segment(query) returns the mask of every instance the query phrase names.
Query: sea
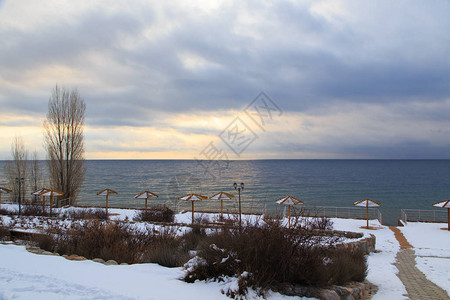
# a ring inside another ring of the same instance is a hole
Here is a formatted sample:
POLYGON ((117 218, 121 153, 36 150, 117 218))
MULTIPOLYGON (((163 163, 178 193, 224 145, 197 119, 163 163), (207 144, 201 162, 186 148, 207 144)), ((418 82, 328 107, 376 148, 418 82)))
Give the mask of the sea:
MULTIPOLYGON (((290 195, 301 200, 308 206, 353 207, 354 202, 361 199, 369 198, 381 203, 380 209, 383 219, 383 224, 396 225, 399 218, 401 209, 433 209, 432 203, 450 199, 450 160, 314 160, 237 160, 220 164, 216 161, 174 160, 86 160, 86 176, 78 198, 79 205, 105 206, 105 198, 95 194, 106 187, 115 190, 118 194, 109 196, 109 206, 124 207, 143 207, 144 199, 135 199, 134 195, 146 190, 156 193, 159 197, 148 200, 149 205, 166 205, 178 211, 189 208, 191 204, 177 199, 192 192, 210 197, 221 190, 236 195, 234 199, 224 202, 224 211, 236 211, 238 203, 238 193, 233 186, 234 182, 239 184, 244 183, 244 188, 241 192, 242 211, 259 213, 263 211, 275 213, 281 212, 284 208, 274 202, 280 198, 290 195)), ((196 208, 204 210, 220 210, 220 204, 213 200, 206 200, 196 204, 196 208)), ((7 161, 0 161, 0 186, 7 186, 4 166, 7 161)), ((45 169, 43 175, 43 186, 49 185, 45 169)))

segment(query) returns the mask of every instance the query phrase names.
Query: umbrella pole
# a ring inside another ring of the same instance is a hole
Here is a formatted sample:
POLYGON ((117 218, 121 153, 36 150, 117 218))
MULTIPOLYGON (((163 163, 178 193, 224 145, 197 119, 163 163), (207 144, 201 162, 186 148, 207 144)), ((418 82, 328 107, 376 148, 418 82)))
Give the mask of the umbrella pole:
POLYGON ((194 201, 192 201, 192 224, 194 224, 194 201))
POLYGON ((288 212, 289 217, 288 224, 288 228, 290 228, 290 205, 288 205, 288 210, 289 214, 288 212))
POLYGON ((145 209, 147 212, 147 198, 145 198, 145 209))
POLYGON ((43 196, 43 211, 45 208, 45 196, 43 196))
POLYGON ((106 196, 106 214, 108 217, 108 193, 106 196))
POLYGON ((367 229, 369 229, 369 221, 368 206, 368 201, 365 202, 367 202, 366 205, 366 213, 367 225, 367 229))
POLYGON ((223 219, 223 201, 221 198, 221 219, 223 219))

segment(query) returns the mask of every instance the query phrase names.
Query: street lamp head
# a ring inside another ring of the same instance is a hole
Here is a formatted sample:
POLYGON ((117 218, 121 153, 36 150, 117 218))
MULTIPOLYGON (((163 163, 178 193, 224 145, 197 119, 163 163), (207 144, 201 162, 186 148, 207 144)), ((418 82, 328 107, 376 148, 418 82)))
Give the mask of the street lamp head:
POLYGON ((237 188, 237 183, 235 181, 233 185, 236 190, 237 188))
POLYGON ((241 182, 241 187, 242 191, 244 188, 244 184, 245 183, 241 182))

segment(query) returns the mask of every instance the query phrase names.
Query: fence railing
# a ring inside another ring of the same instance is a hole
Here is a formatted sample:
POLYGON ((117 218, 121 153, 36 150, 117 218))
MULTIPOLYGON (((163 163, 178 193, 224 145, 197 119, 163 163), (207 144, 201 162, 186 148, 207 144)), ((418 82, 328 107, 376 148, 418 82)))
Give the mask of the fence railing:
MULTIPOLYGON (((321 217, 359 219, 366 219, 366 208, 348 207, 315 206, 302 206, 296 207, 291 212, 291 216, 298 215, 314 217, 321 217)), ((379 209, 375 208, 369 208, 369 219, 373 220, 374 219, 378 220, 382 225, 382 215, 379 209)), ((243 213, 248 214, 264 214, 266 209, 257 212, 253 209, 250 211, 243 210, 243 213)), ((218 213, 214 210, 208 210, 196 209, 195 212, 212 213, 218 213)), ((227 210, 223 212, 230 213, 236 213, 235 211, 231 212, 227 210)))
POLYGON ((406 225, 408 221, 423 222, 447 222, 447 218, 448 218, 446 210, 432 210, 412 209, 401 209, 401 219, 406 225))
MULTIPOLYGON (((348 207, 341 207, 319 206, 304 206, 302 208, 304 213, 308 216, 315 216, 332 217, 341 218, 362 219, 366 219, 366 208, 348 207)), ((369 208, 369 219, 377 219, 382 225, 382 215, 379 209, 375 208, 369 208)))

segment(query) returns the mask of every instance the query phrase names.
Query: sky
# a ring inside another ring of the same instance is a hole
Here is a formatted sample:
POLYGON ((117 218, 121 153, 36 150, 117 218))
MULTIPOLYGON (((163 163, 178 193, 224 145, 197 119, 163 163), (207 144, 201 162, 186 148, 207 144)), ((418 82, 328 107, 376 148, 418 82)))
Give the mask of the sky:
POLYGON ((22 138, 30 152, 37 151, 40 158, 44 159, 43 128, 49 98, 56 85, 79 91, 86 104, 85 142, 87 159, 216 159, 223 156, 232 159, 314 158, 371 159, 450 159, 450 42, 450 1, 219 1, 26 1, 0 1, 0 159, 11 159, 11 143, 17 135, 22 138))

